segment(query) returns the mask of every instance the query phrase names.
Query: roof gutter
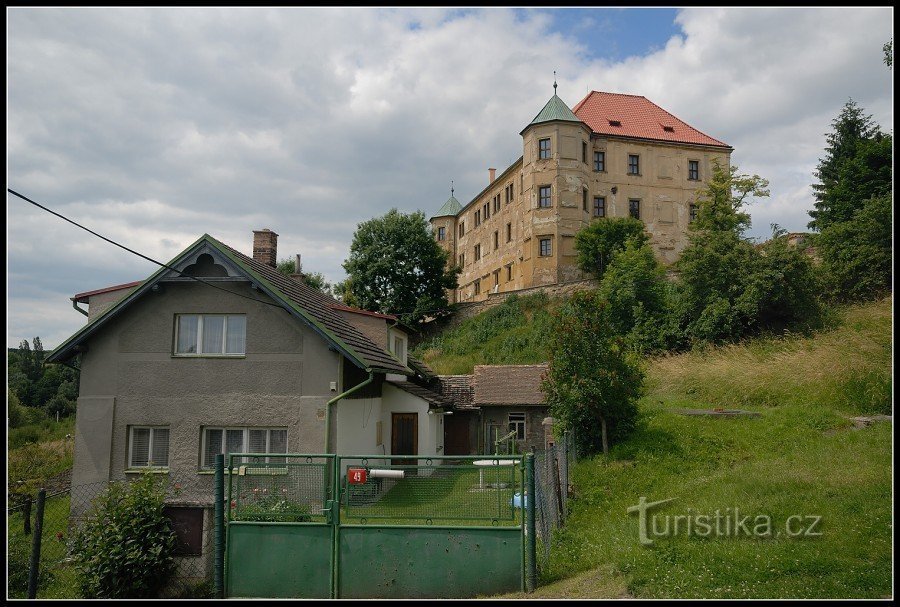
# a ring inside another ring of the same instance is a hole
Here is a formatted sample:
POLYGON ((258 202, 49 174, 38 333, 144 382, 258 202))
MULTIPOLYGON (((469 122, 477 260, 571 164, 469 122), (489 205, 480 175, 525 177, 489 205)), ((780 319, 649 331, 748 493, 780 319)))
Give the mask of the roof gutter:
POLYGON ((332 418, 331 416, 332 406, 337 404, 341 399, 345 398, 373 382, 375 373, 373 370, 369 370, 369 378, 333 398, 326 403, 325 428, 325 453, 330 454, 335 453, 334 447, 331 443, 331 436, 332 418))

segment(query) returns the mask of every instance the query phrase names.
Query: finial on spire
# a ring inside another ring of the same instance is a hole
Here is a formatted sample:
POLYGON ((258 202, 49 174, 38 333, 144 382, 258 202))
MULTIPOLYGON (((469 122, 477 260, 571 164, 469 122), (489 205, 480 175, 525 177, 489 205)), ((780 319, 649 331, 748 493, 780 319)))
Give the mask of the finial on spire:
POLYGON ((453 197, 454 193, 453 180, 451 180, 451 197, 453 197))
POLYGON ((555 70, 553 71, 554 77, 554 82, 553 86, 554 90, 554 95, 556 95, 557 86, 556 77, 556 72, 555 70))

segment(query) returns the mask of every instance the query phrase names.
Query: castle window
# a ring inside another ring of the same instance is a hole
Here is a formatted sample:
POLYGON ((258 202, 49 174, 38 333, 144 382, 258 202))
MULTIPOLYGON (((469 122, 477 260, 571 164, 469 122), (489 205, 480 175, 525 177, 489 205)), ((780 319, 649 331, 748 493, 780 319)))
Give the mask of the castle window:
POLYGON ((511 242, 512 238, 512 224, 507 222, 506 227, 506 242, 511 242))
POLYGON ((479 296, 480 292, 480 279, 476 279, 473 284, 474 284, 474 294, 479 296))
POLYGON ((495 196, 494 203, 494 212, 498 212, 500 210, 501 204, 501 198, 499 193, 495 196))
POLYGON ((587 159, 587 143, 583 141, 582 144, 582 162, 586 164, 588 162, 587 159))
POLYGON ((587 188, 584 188, 583 191, 582 201, 583 205, 583 211, 587 212, 588 196, 588 192, 587 188))
POLYGON ((605 151, 594 151, 594 171, 597 171, 601 172, 605 171, 605 151))
POLYGON ((474 218, 474 222, 476 227, 480 225, 481 223, 481 210, 476 210, 474 218))
POLYGON ((500 281, 499 277, 500 275, 500 270, 498 269, 493 272, 494 284, 495 287, 499 285, 500 281))
POLYGON ((476 244, 474 247, 474 258, 476 261, 481 259, 481 248, 480 244, 476 244))
POLYGON ((640 219, 640 199, 629 199, 629 215, 634 218, 640 219))
POLYGON ((497 250, 499 247, 499 231, 495 230, 493 234, 493 238, 494 250, 497 250))
POLYGON ((639 175, 639 155, 628 155, 628 175, 639 175))
POLYGON ((510 192, 510 201, 514 200, 514 183, 511 182, 509 186, 510 192))
POLYGON ((464 266, 465 262, 465 260, 464 253, 460 253, 462 254, 459 254, 459 266, 462 267, 464 266))
POLYGON ((691 203, 689 209, 689 214, 690 222, 696 221, 697 217, 698 209, 698 205, 694 203, 691 203))
POLYGON ((544 139, 539 139, 539 159, 550 159, 550 138, 544 139))
POLYGON ((549 238, 543 238, 539 240, 540 244, 540 256, 552 256, 552 240, 549 238))
POLYGON ((512 265, 508 265, 506 268, 507 272, 506 273, 506 278, 507 282, 513 281, 512 280, 512 265))
POLYGON ((464 225, 465 227, 464 221, 461 221, 459 227, 459 235, 461 238, 464 234, 465 232, 464 225))
POLYGON ((490 203, 484 203, 483 206, 483 216, 484 220, 487 220, 490 216, 490 203))
POLYGON ((539 191, 539 207, 543 208, 547 208, 551 207, 551 186, 547 185, 548 186, 540 186, 539 191))
POLYGON ((699 180, 699 161, 693 160, 688 160, 688 180, 699 180))
POLYGON ((595 197, 593 205, 593 217, 605 217, 605 197, 595 197))
POLYGON ((446 233, 445 227, 440 227, 438 228, 437 237, 439 241, 441 241, 445 240, 445 231, 446 233))

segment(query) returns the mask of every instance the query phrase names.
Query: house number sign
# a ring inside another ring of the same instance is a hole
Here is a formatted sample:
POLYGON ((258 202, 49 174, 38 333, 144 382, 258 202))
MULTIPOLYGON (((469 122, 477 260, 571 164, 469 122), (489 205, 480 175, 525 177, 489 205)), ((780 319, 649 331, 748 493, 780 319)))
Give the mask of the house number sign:
POLYGON ((364 468, 350 468, 348 471, 348 478, 350 484, 365 484, 367 479, 367 470, 364 468))

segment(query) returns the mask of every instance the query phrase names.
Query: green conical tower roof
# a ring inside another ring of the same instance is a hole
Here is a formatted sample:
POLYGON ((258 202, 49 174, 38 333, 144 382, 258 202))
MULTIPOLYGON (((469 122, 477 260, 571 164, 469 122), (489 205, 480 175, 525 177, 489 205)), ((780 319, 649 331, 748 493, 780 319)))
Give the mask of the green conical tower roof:
POLYGON ((522 132, 523 133, 529 127, 536 124, 557 120, 561 121, 578 122, 582 122, 562 100, 556 94, 557 85, 555 79, 555 71, 554 73, 554 94, 542 109, 522 132))
POLYGON ((452 195, 451 196, 433 217, 452 216, 456 216, 462 209, 461 203, 452 195))

